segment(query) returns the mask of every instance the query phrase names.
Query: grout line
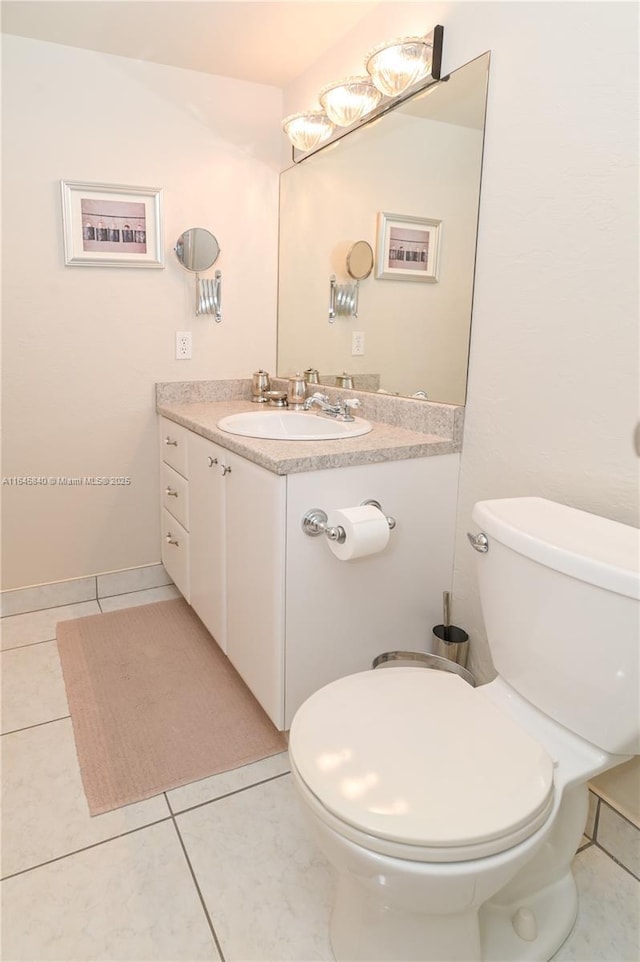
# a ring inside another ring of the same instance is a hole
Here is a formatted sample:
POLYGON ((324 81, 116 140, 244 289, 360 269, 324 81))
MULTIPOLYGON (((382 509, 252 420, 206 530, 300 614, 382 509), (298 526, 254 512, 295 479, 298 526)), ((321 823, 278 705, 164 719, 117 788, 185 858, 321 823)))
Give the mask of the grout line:
MULTIPOLYGON (((193 867, 175 817, 172 811, 171 818, 190 873, 199 899, 213 939, 220 958, 221 962, 226 962, 225 957, 206 903, 201 890, 193 867)), ((165 798, 171 812, 171 807, 166 792, 165 798)))
POLYGON ((1 734, 2 737, 8 735, 30 730, 36 728, 70 718, 72 717, 68 713, 67 715, 61 716, 37 723, 24 726, 24 727, 7 731, 3 731, 1 734))
MULTIPOLYGON (((93 596, 74 601, 65 601, 60 604, 49 604, 44 607, 32 608, 26 610, 0 616, 0 622, 5 618, 15 617, 20 615, 36 613, 63 607, 68 607, 72 605, 89 603, 93 601, 100 602, 101 598, 113 598, 128 594, 135 594, 136 592, 152 590, 156 588, 169 587, 174 586, 174 582, 170 579, 163 584, 131 589, 127 591, 114 592, 113 594, 99 595, 98 590, 98 578, 103 575, 96 575, 92 576, 85 576, 86 579, 92 578, 94 582, 93 596)), ((23 589, 6 589, 19 591, 22 590, 27 591, 39 586, 30 586, 23 589)), ((125 571, 138 569, 122 569, 125 571)), ((152 565, 140 567, 154 567, 152 565)), ((82 579, 69 579, 72 580, 84 580, 82 579)))
POLYGON ((594 843, 598 841, 597 840, 599 826, 600 810, 601 798, 596 795, 597 801, 593 827, 592 840, 594 843))
POLYGON ((0 618, 0 623, 4 620, 8 618, 18 617, 22 615, 41 613, 47 611, 59 608, 63 608, 81 604, 87 604, 97 600, 97 593, 94 597, 84 598, 80 600, 72 601, 65 601, 60 604, 50 604, 40 608, 34 608, 10 614, 2 615, 0 618))
POLYGON ((260 780, 218 796, 174 812, 168 797, 167 799, 172 815, 176 815, 188 813, 208 805, 251 789, 260 785, 266 784, 270 782, 290 774, 290 770, 260 780))
POLYGON ((6 647, 2 648, 0 654, 8 651, 12 651, 19 650, 25 647, 32 647, 36 645, 49 643, 58 641, 55 635, 53 638, 49 638, 31 642, 26 642, 22 644, 18 645, 13 645, 10 647, 6 647))
POLYGON ((604 799, 601 799, 602 804, 606 806, 614 815, 621 819, 637 832, 640 832, 640 827, 629 818, 617 809, 610 803, 604 799))
POLYGON ((172 817, 170 812, 167 816, 144 825, 118 834, 72 851, 26 868, 2 877, 0 880, 5 881, 20 876, 37 869, 63 860, 86 851, 99 847, 117 839, 131 835, 144 830, 155 825, 170 821, 172 817))
POLYGON ((623 863, 600 844, 596 842, 594 842, 595 847, 631 876, 635 881, 640 881, 640 876, 636 875, 630 868, 623 863))
POLYGON ((158 585, 152 585, 140 588, 133 588, 127 591, 114 592, 111 594, 106 594, 98 595, 97 600, 99 602, 103 600, 121 596, 121 595, 132 594, 141 591, 149 591, 159 589, 159 588, 174 587, 175 585, 173 581, 169 581, 158 585))
MULTIPOLYGON (((145 592, 154 591, 170 587, 175 587, 174 583, 172 582, 168 584, 150 587, 135 589, 130 591, 122 592, 118 594, 105 596, 96 599, 98 605, 102 613, 111 613, 103 610, 101 602, 120 597, 125 597, 145 592)), ((154 602, 150 600, 149 604, 153 604, 154 602)), ((166 599, 170 601, 175 599, 166 599)), ((130 606, 134 608, 139 606, 130 606)), ((113 609, 116 610, 123 610, 121 609, 113 609)))

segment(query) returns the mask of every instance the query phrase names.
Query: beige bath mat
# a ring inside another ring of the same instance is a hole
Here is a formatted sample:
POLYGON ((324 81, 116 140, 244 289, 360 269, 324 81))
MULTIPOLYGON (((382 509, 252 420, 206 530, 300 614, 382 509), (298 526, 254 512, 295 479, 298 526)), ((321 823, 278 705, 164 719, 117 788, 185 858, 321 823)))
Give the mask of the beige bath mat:
POLYGON ((186 601, 178 599, 58 623, 56 632, 82 777, 91 815, 96 815, 222 771, 233 769, 286 749, 286 739, 275 727, 186 601))

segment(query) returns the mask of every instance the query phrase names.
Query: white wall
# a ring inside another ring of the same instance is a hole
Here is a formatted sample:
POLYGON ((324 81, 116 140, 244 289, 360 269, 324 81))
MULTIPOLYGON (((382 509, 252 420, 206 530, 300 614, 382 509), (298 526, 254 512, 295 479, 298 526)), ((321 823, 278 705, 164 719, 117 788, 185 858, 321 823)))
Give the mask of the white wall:
POLYGON ((279 89, 9 36, 3 36, 3 476, 130 476, 129 487, 3 486, 4 588, 16 587, 158 562, 160 543, 154 386, 155 381, 245 377, 260 366, 275 370, 278 176, 281 150, 282 93, 279 89), (64 266, 59 180, 161 187, 164 193, 164 270, 64 266), (172 249, 181 231, 194 226, 209 228, 218 238, 222 252, 216 265, 223 273, 223 324, 193 314, 195 279, 178 264, 172 249), (193 333, 193 361, 174 360, 174 331, 187 329, 193 333))
POLYGON ((470 631, 473 669, 483 678, 492 674, 476 589, 473 554, 465 540, 475 500, 524 494, 548 497, 628 523, 638 524, 638 464, 631 443, 638 406, 637 92, 638 10, 636 3, 563 3, 513 2, 426 3, 387 3, 359 24, 356 31, 285 92, 286 113, 308 106, 321 85, 361 67, 361 58, 372 44, 413 30, 423 33, 437 23, 444 24, 444 73, 491 49, 491 62, 467 410, 459 496, 454 585, 453 619, 470 631))

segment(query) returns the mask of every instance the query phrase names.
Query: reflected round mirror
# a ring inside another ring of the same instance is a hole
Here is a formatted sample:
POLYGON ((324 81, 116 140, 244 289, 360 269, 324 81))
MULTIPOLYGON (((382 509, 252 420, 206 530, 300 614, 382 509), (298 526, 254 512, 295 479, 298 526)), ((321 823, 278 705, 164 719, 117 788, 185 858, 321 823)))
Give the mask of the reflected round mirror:
POLYGON ((201 272, 210 268, 215 262, 220 252, 220 248, 216 238, 210 231, 202 228, 192 228, 180 235, 174 249, 177 257, 183 267, 192 272, 201 272))
POLYGON ((366 241, 358 241, 351 247, 346 259, 346 268, 348 273, 353 279, 360 280, 367 278, 373 269, 374 259, 373 250, 370 244, 366 241))

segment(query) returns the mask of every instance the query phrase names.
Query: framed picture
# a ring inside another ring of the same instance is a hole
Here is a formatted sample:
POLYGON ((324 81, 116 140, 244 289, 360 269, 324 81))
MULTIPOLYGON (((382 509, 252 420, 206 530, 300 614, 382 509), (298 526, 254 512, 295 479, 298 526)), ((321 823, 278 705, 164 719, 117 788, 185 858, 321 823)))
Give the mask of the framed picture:
POLYGON ((442 221, 414 216, 380 212, 378 216, 377 241, 376 278, 385 279, 433 282, 438 281, 438 264, 442 221))
POLYGON ((73 266, 164 268, 164 255, 162 241, 162 193, 161 189, 65 181, 61 181, 64 237, 65 265, 73 266))

